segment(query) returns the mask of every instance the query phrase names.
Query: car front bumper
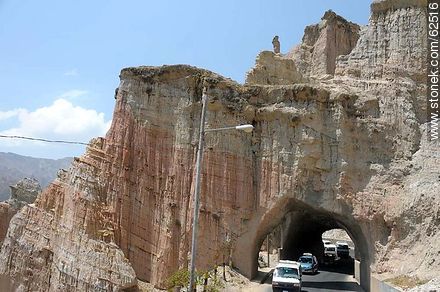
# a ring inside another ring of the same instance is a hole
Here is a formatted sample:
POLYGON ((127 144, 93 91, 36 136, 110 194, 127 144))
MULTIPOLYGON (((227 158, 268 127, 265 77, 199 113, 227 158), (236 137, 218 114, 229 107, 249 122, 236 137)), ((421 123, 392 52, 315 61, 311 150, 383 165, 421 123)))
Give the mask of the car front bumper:
POLYGON ((324 256, 324 260, 336 260, 336 255, 332 254, 325 254, 324 256))
POLYGON ((349 257, 349 251, 338 251, 338 256, 344 258, 349 257))
POLYGON ((295 284, 287 283, 272 283, 272 287, 274 291, 287 291, 292 292, 290 291, 299 292, 301 291, 301 287, 300 285, 296 286, 293 285, 295 284))

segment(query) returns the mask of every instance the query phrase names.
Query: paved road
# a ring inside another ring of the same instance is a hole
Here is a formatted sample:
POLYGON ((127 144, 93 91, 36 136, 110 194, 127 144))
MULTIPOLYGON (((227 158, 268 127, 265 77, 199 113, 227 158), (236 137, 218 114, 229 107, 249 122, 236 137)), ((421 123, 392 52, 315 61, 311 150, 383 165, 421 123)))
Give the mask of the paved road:
MULTIPOLYGON (((332 266, 325 266, 321 268, 318 274, 314 275, 303 275, 303 281, 302 292, 331 292, 354 291, 358 292, 363 291, 359 285, 358 285, 353 277, 353 261, 343 264, 332 266)), ((258 286, 253 287, 252 291, 259 292, 267 292, 272 291, 271 284, 271 279, 269 278, 267 282, 258 286)))

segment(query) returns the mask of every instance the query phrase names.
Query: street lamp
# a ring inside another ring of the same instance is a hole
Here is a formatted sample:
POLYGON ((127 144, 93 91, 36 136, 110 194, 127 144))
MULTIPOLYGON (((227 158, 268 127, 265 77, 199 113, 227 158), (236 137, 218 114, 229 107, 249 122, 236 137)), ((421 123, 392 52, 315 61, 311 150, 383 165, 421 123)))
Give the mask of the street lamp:
POLYGON ((190 264, 190 275, 189 292, 193 291, 195 287, 194 283, 195 281, 195 266, 197 243, 197 232, 199 211, 199 207, 200 181, 200 176, 202 159, 204 144, 204 140, 205 132, 209 132, 225 130, 242 130, 248 133, 252 132, 254 127, 249 124, 221 128, 211 129, 205 129, 205 123, 208 97, 206 93, 206 89, 204 88, 202 96, 202 109, 200 125, 199 140, 196 162, 196 179, 195 183, 194 206, 192 237, 191 255, 190 264))
POLYGON ((244 124, 246 125, 242 125, 227 127, 211 129, 205 129, 204 133, 209 132, 219 131, 226 130, 241 130, 245 132, 250 133, 252 132, 254 127, 253 126, 249 124, 244 124))

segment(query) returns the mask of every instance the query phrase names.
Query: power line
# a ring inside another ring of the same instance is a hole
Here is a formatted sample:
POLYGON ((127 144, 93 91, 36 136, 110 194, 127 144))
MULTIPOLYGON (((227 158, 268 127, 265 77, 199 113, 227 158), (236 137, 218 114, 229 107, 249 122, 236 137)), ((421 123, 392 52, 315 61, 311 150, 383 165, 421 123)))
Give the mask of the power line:
POLYGON ((57 140, 53 140, 38 138, 21 136, 9 135, 0 135, 0 138, 19 139, 27 140, 44 142, 53 143, 73 144, 82 145, 89 145, 89 143, 75 141, 57 140))

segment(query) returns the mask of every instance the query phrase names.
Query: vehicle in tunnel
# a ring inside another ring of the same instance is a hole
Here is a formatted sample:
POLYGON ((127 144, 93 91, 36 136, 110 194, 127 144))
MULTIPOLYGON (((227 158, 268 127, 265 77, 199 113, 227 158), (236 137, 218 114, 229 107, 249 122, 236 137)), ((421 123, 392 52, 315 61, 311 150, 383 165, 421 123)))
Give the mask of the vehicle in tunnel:
POLYGON ((288 291, 293 291, 297 292, 301 291, 302 281, 302 274, 301 267, 300 263, 294 261, 284 260, 280 260, 277 266, 275 267, 272 278, 272 291, 282 291, 280 292, 288 291))
POLYGON ((324 263, 327 264, 332 264, 339 260, 339 257, 337 253, 337 248, 335 244, 328 244, 324 246, 324 263))
POLYGON ((343 258, 341 259, 346 259, 350 257, 350 250, 349 245, 345 242, 336 242, 336 248, 338 257, 343 258))
POLYGON ((312 205, 292 198, 284 198, 251 222, 252 226, 259 226, 255 230, 237 241, 236 249, 233 253, 233 258, 239 268, 250 278, 255 278, 260 274, 259 259, 261 254, 265 258, 269 258, 266 246, 269 238, 271 254, 271 263, 276 263, 280 260, 287 260, 296 261, 305 253, 312 253, 318 260, 320 273, 309 277, 318 278, 323 273, 327 272, 355 276, 364 290, 369 291, 370 282, 371 246, 360 225, 351 219, 332 212, 316 208, 312 205), (337 255, 335 242, 342 241, 349 243, 351 258, 336 261, 337 255), (324 262, 325 240, 329 240, 334 246, 332 263, 324 262), (249 242, 253 242, 252 248, 249 248, 249 242))
POLYGON ((316 274, 318 271, 318 262, 316 257, 310 253, 304 253, 298 260, 299 264, 300 262, 301 269, 303 273, 309 273, 316 274))

